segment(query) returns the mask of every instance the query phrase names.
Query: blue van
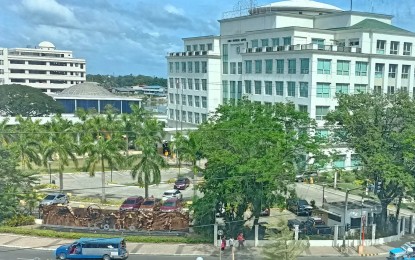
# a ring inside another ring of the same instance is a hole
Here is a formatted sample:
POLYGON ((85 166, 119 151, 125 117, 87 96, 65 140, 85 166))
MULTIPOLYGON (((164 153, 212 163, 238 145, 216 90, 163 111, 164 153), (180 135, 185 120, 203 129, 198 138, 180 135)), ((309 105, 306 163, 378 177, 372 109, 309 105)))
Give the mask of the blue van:
POLYGON ((127 259, 129 254, 126 248, 126 244, 124 238, 81 238, 70 245, 63 245, 57 248, 55 252, 56 259, 64 260, 67 259, 101 259, 105 260, 118 259, 127 259))

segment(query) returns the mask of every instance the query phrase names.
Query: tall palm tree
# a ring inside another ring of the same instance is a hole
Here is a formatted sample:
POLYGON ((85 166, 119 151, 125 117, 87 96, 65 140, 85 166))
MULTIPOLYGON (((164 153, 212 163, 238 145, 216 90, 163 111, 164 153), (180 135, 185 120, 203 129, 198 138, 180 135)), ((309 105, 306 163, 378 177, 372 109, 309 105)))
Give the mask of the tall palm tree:
POLYGON ((9 118, 4 118, 0 123, 0 146, 5 146, 9 144, 11 140, 11 136, 9 130, 7 129, 8 127, 9 118))
POLYGON ((148 188, 150 184, 159 184, 161 181, 161 174, 160 169, 166 166, 166 163, 163 157, 157 152, 157 145, 160 144, 164 135, 163 124, 159 122, 149 114, 138 114, 143 111, 133 110, 132 116, 133 128, 137 135, 135 142, 135 146, 141 147, 141 155, 138 154, 129 156, 128 161, 129 165, 133 165, 131 171, 132 178, 137 180, 139 184, 145 188, 145 197, 149 196, 148 188))
POLYGON ((78 162, 76 155, 77 150, 78 152, 78 147, 75 141, 75 138, 72 132, 73 126, 71 122, 67 120, 62 118, 63 117, 59 114, 55 115, 49 123, 45 125, 47 131, 47 135, 43 144, 43 160, 42 162, 45 167, 52 158, 57 158, 58 163, 59 181, 59 185, 61 192, 63 189, 63 173, 65 166, 68 166, 70 160, 73 161, 77 168, 78 162))

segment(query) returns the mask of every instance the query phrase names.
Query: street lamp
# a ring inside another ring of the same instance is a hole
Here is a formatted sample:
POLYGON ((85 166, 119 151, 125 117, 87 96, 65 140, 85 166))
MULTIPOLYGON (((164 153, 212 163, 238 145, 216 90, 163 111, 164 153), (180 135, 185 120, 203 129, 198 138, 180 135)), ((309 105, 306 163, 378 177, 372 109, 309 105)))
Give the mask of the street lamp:
POLYGON ((344 250, 346 246, 345 242, 346 236, 346 219, 348 204, 348 198, 349 192, 360 189, 362 187, 356 187, 358 188, 348 189, 346 190, 345 203, 343 219, 344 228, 343 239, 343 248, 344 250))
POLYGON ((48 165, 48 168, 50 180, 50 185, 52 183, 51 170, 51 165, 52 161, 50 160, 47 161, 48 165))

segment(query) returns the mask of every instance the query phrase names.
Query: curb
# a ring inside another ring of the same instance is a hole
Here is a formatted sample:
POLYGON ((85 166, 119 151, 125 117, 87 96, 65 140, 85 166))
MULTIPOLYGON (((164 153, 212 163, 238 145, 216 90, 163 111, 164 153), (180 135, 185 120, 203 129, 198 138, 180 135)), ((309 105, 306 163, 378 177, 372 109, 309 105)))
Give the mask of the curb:
POLYGON ((380 254, 378 253, 370 253, 366 254, 359 254, 359 256, 364 257, 373 256, 377 256, 380 254))

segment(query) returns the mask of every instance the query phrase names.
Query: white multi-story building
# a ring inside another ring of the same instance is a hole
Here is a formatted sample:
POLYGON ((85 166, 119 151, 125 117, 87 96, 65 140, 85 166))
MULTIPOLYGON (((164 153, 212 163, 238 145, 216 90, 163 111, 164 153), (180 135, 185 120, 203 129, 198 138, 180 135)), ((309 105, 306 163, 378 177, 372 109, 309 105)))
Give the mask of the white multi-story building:
MULTIPOLYGON (((184 38, 184 52, 171 53, 167 56, 169 85, 168 90, 168 123, 173 127, 178 124, 190 126, 201 123, 211 111, 224 102, 239 99, 246 95, 250 100, 264 103, 293 102, 299 110, 308 112, 310 116, 319 122, 318 135, 327 136, 330 132, 324 128, 323 120, 328 111, 336 108, 336 93, 354 93, 372 91, 392 94, 399 89, 415 94, 415 55, 413 48, 415 41, 415 33, 391 25, 393 16, 380 14, 351 11, 344 11, 334 6, 309 0, 289 0, 251 8, 247 14, 220 20, 220 36, 184 38), (196 70, 199 63, 204 63, 204 69, 196 70), (195 86, 203 80, 204 88, 195 86)), ((339 168, 353 168, 359 157, 345 148, 339 148, 340 157, 332 165, 339 168)))
POLYGON ((21 84, 30 86, 41 89, 45 92, 59 92, 73 85, 86 82, 86 66, 85 59, 78 59, 73 57, 72 51, 61 50, 57 50, 52 43, 44 41, 40 43, 37 48, 16 48, 10 49, 4 48, 0 48, 0 84, 21 84))

